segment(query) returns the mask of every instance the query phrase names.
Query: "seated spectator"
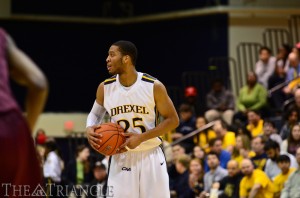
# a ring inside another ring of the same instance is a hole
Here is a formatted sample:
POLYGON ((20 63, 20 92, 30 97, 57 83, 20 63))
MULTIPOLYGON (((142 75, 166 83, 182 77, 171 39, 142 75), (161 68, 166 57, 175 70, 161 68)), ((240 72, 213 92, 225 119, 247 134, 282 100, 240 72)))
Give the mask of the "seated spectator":
POLYGON ((259 110, 264 111, 267 105, 267 92, 266 88, 261 85, 262 84, 257 83, 257 77, 255 73, 253 72, 249 72, 247 76, 247 85, 244 86, 240 89, 237 104, 237 108, 238 112, 234 115, 234 121, 241 122, 245 123, 247 118, 247 112, 250 110, 259 110))
POLYGON ((264 170, 266 162, 268 158, 267 155, 264 150, 264 147, 266 140, 263 136, 258 136, 252 139, 252 149, 255 153, 255 156, 251 158, 252 161, 255 166, 255 168, 262 170, 264 170))
POLYGON ((218 196, 220 198, 233 198, 231 197, 238 198, 239 196, 239 189, 240 183, 244 175, 241 173, 238 162, 234 160, 230 160, 227 164, 228 176, 226 176, 218 182, 215 182, 212 187, 212 189, 215 189, 219 191, 218 196))
POLYGON ((288 57, 291 51, 291 46, 288 44, 282 44, 278 49, 276 58, 278 58, 276 59, 281 61, 277 63, 279 64, 278 65, 282 66, 282 69, 283 67, 285 73, 287 72, 289 68, 289 64, 288 57))
POLYGON ((103 164, 99 161, 97 161, 94 166, 93 171, 93 173, 94 179, 89 183, 88 188, 88 198, 94 198, 103 197, 106 195, 107 185, 107 173, 105 165, 103 164))
MULTIPOLYGON (((227 164, 228 162, 231 158, 231 154, 227 151, 223 149, 222 148, 222 140, 218 138, 217 138, 210 140, 210 142, 209 143, 211 152, 218 154, 218 157, 220 165, 222 168, 226 169, 227 164)), ((205 162, 204 166, 205 168, 205 172, 209 171, 209 167, 207 163, 207 160, 203 161, 205 162)))
POLYGON ((207 164, 210 170, 211 171, 206 172, 204 176, 204 190, 201 194, 202 196, 207 194, 208 193, 209 193, 213 183, 217 182, 223 179, 224 177, 228 175, 228 173, 226 169, 225 169, 220 166, 220 162, 218 156, 220 156, 216 153, 212 151, 211 152, 207 154, 207 164))
POLYGON ((235 133, 227 130, 227 125, 224 121, 220 120, 219 120, 214 124, 213 129, 215 132, 218 138, 222 140, 222 148, 230 153, 232 153, 233 149, 235 145, 236 140, 235 135, 235 133))
POLYGON ((263 171, 258 169, 254 169, 254 166, 250 159, 244 159, 242 162, 242 166, 241 168, 242 172, 245 176, 243 178, 240 183, 240 198, 257 197, 259 197, 272 198, 274 193, 273 194, 274 188, 273 184, 271 181, 263 171))
POLYGON ((287 82, 291 82, 287 85, 289 86, 284 87, 284 92, 287 94, 293 93, 297 86, 298 86, 299 82, 299 81, 295 79, 298 78, 300 73, 300 61, 299 57, 296 53, 292 52, 289 55, 288 59, 290 64, 290 67, 287 73, 286 80, 287 82), (293 81, 294 80, 296 81, 293 81))
POLYGON ((297 168, 291 168, 290 165, 290 158, 286 155, 280 155, 277 159, 277 164, 281 171, 281 173, 276 176, 273 181, 274 185, 274 198, 279 198, 282 190, 284 186, 284 185, 288 178, 296 169, 297 168))
MULTIPOLYGON (((300 196, 299 183, 300 185, 300 168, 299 167, 296 171, 290 175, 287 180, 281 193, 281 198, 299 198, 300 196)), ((298 148, 296 152, 296 158, 299 166, 300 167, 300 152, 300 148, 298 148)))
MULTIPOLYGON (((186 104, 182 104, 179 108, 179 113, 180 123, 176 130, 176 132, 172 134, 172 139, 175 140, 176 140, 194 131, 195 129, 196 124, 196 120, 194 116, 193 115, 192 107, 186 104)), ((185 150, 187 153, 191 153, 195 145, 194 142, 193 137, 191 137, 181 142, 181 145, 184 146, 185 150)))
POLYGON ((300 146, 300 125, 298 122, 297 124, 293 126, 292 131, 288 137, 287 139, 282 142, 281 150, 285 152, 287 152, 293 155, 297 154, 296 153, 296 151, 300 146))
POLYGON ((263 135, 263 122, 264 124, 263 118, 262 120, 259 112, 254 110, 251 110, 247 112, 248 124, 246 127, 248 128, 246 129, 250 131, 253 138, 259 136, 259 135, 263 135))
POLYGON ((177 158, 176 163, 176 169, 179 174, 179 175, 176 179, 175 186, 174 184, 174 189, 171 190, 174 190, 176 193, 178 198, 186 198, 193 197, 193 192, 189 185, 189 169, 190 157, 187 155, 181 155, 177 158))
POLYGON ((55 198, 57 193, 55 193, 57 188, 54 186, 57 186, 61 184, 62 178, 62 171, 64 167, 60 152, 60 151, 55 140, 49 137, 45 143, 45 160, 43 168, 43 173, 47 190, 47 195, 52 195, 54 192, 54 196, 55 198), (52 186, 53 188, 49 187, 52 186))
POLYGON ((190 170, 189 177, 189 185, 190 187, 193 191, 195 196, 199 195, 204 189, 204 183, 203 179, 204 175, 204 171, 202 162, 198 158, 194 158, 190 161, 189 172, 190 170))
POLYGON ((287 110, 287 114, 283 117, 285 117, 285 122, 280 131, 280 135, 282 139, 283 140, 287 139, 287 138, 291 132, 292 129, 294 125, 298 122, 299 116, 299 111, 297 109, 293 108, 287 110))
POLYGON ((79 185, 83 186, 91 182, 91 181, 93 177, 91 168, 89 160, 90 152, 89 147, 85 145, 79 145, 76 149, 76 158, 70 161, 67 166, 65 174, 66 182, 67 183, 69 188, 73 188, 74 186, 79 185))
POLYGON ((206 118, 208 122, 210 122, 217 119, 222 119, 229 125, 233 124, 232 123, 232 119, 234 114, 234 110, 235 104, 233 94, 228 90, 226 90, 221 79, 216 79, 212 84, 212 89, 206 96, 206 105, 208 110, 205 113, 205 118, 206 118))
POLYGON ((193 150, 192 158, 193 156, 193 158, 197 158, 198 159, 202 161, 200 162, 203 162, 205 157, 205 153, 203 149, 199 146, 195 146, 193 150))
MULTIPOLYGON (((284 83, 285 83, 286 74, 284 70, 284 69, 283 61, 280 59, 277 60, 276 61, 276 65, 275 70, 272 76, 269 78, 268 83, 268 90, 270 90, 275 87, 284 83)), ((273 109, 273 112, 277 113, 281 113, 282 111, 282 107, 284 103, 287 98, 287 95, 284 93, 283 88, 279 88, 281 89, 274 90, 269 97, 269 101, 270 105, 273 109)))
POLYGON ((173 158, 172 156, 173 162, 169 164, 168 165, 168 169, 169 179, 170 189, 173 189, 175 185, 177 177, 179 177, 179 174, 176 169, 176 161, 178 158, 178 157, 183 155, 186 154, 183 146, 179 144, 177 144, 172 147, 173 158))
MULTIPOLYGON (((194 138, 194 142, 198 145, 207 153, 210 151, 209 145, 208 143, 211 139, 216 138, 216 135, 214 131, 210 129, 206 129, 197 134, 199 135, 194 138)), ((207 124, 207 123, 206 119, 202 116, 198 116, 196 120, 196 129, 200 129, 202 127, 207 124)))
POLYGON ((298 168, 298 165, 296 160, 294 156, 286 152, 280 152, 280 147, 278 143, 274 141, 271 140, 267 141, 264 147, 264 149, 269 159, 267 160, 266 165, 264 170, 268 177, 273 180, 276 175, 280 174, 280 169, 277 164, 277 160, 280 155, 283 154, 287 155, 290 159, 291 163, 291 167, 298 168))
POLYGON ((243 134, 238 134, 236 138, 236 144, 233 151, 232 155, 232 159, 238 162, 240 166, 239 167, 241 166, 241 163, 243 159, 249 159, 255 156, 255 151, 254 153, 251 149, 251 141, 249 137, 247 135, 243 134))
POLYGON ((255 74, 256 72, 258 82, 262 84, 265 88, 268 88, 268 80, 273 73, 275 69, 275 65, 276 59, 272 54, 271 50, 267 47, 263 46, 265 47, 261 47, 259 51, 259 61, 256 63, 255 68, 255 74))
POLYGON ((263 133, 264 137, 268 140, 272 140, 277 142, 280 146, 282 142, 282 140, 279 134, 277 134, 277 128, 276 130, 275 125, 272 121, 269 120, 265 120, 263 126, 263 133))

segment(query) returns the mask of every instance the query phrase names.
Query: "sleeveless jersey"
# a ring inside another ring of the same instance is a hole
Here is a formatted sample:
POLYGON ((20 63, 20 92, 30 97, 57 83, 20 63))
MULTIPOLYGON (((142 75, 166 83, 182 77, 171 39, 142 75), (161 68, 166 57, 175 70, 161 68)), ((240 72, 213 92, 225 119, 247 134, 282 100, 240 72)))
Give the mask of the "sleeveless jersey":
MULTIPOLYGON (((116 75, 104 81, 104 106, 110 116, 111 122, 120 124, 124 130, 128 132, 138 133, 139 134, 154 128, 157 124, 159 116, 155 106, 154 95, 154 83, 156 79, 151 76, 150 75, 138 72, 138 76, 136 82, 130 87, 124 87, 119 81, 119 77, 120 76, 116 75)), ((147 150, 158 146, 162 143, 161 138, 157 137, 141 143, 137 148, 130 150, 133 151, 138 151, 147 150)))
POLYGON ((0 113, 9 111, 13 109, 19 109, 19 108, 11 92, 10 88, 9 79, 9 75, 7 59, 7 47, 6 32, 2 29, 0 27, 0 113))

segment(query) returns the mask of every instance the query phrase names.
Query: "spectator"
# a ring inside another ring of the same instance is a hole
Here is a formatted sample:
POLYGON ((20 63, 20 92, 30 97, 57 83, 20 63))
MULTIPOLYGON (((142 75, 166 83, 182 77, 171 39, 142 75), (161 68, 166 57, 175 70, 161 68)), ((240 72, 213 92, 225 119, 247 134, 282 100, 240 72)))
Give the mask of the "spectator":
POLYGON ((254 167, 250 159, 244 159, 242 162, 242 167, 241 169, 243 174, 245 175, 241 181, 240 186, 240 198, 257 197, 272 198, 273 196, 273 191, 274 187, 271 181, 263 171, 258 169, 254 169, 254 167))
POLYGON ((37 145, 41 145, 45 144, 45 143, 47 139, 47 137, 45 131, 42 129, 38 129, 36 133, 35 140, 35 142, 37 145))
MULTIPOLYGON (((212 139, 217 137, 214 131, 210 129, 206 129, 198 133, 198 138, 196 135, 196 139, 195 141, 207 154, 210 150, 208 142, 212 139)), ((207 123, 206 119, 202 116, 198 116, 196 120, 196 128, 199 129, 202 127, 207 124, 207 123)))
POLYGON ((280 196, 280 194, 284 186, 284 184, 287 180, 289 176, 292 173, 297 169, 295 168, 290 168, 290 160, 289 156, 285 155, 280 155, 277 159, 277 164, 281 171, 281 173, 276 176, 273 181, 274 185, 274 198, 279 198, 280 196))
MULTIPOLYGON (((285 117, 285 122, 280 131, 280 135, 282 139, 283 140, 287 139, 287 138, 291 132, 292 129, 294 125, 298 122, 299 116, 299 112, 296 108, 292 108, 287 110, 287 114, 283 117, 285 117)), ((300 92, 299 93, 300 95, 300 92)))
POLYGON ((88 188, 88 198, 93 198, 104 197, 105 194, 106 196, 107 184, 107 175, 106 166, 99 161, 97 161, 94 166, 93 171, 93 173, 94 179, 89 183, 88 188))
MULTIPOLYGON (((283 61, 278 59, 276 62, 276 65, 275 70, 272 76, 269 78, 268 83, 268 90, 270 90, 275 87, 284 83, 285 83, 286 78, 286 74, 284 70, 284 68, 283 61)), ((284 93, 283 88, 279 88, 281 89, 274 90, 269 97, 269 101, 272 108, 274 108, 273 112, 278 113, 278 112, 281 113, 282 111, 282 107, 284 103, 287 98, 286 94, 284 93)))
POLYGON ((235 133, 227 130, 227 125, 224 121, 220 120, 219 120, 214 124, 213 129, 215 132, 218 138, 222 140, 222 148, 230 153, 232 153, 233 149, 235 145, 236 140, 235 135, 235 133))
POLYGON ((68 185, 69 189, 79 185, 83 186, 91 182, 92 178, 93 178, 90 164, 89 159, 90 152, 89 148, 85 145, 79 145, 76 150, 76 159, 70 161, 67 166, 66 171, 66 181, 68 185))
POLYGON ((275 65, 276 59, 274 56, 271 56, 271 51, 270 49, 266 47, 262 47, 259 51, 259 58, 260 60, 256 63, 255 70, 255 74, 256 72, 258 82, 262 84, 265 88, 268 88, 268 80, 273 73, 275 69, 275 65))
MULTIPOLYGON (((298 169, 295 172, 290 175, 287 181, 284 186, 283 190, 282 190, 280 198, 299 198, 300 196, 299 186, 300 182, 300 169, 299 167, 298 169)), ((296 152, 296 158, 299 166, 300 167, 300 152, 300 148, 298 148, 296 152)))
MULTIPOLYGON (((194 116, 193 117, 193 112, 191 106, 186 104, 182 104, 179 108, 179 111, 180 123, 176 130, 176 132, 172 134, 172 139, 175 140, 176 140, 186 135, 195 130, 196 122, 196 120, 194 116)), ((187 153, 191 153, 195 145, 194 142, 193 137, 191 137, 181 142, 181 145, 183 145, 187 153)))
POLYGON ((204 161, 205 155, 205 153, 203 149, 199 146, 195 146, 193 150, 193 155, 192 153, 193 158, 197 158, 198 159, 202 161, 200 162, 204 161))
POLYGON ((190 187, 193 191, 195 196, 199 195, 204 189, 204 180, 203 182, 204 172, 203 165, 201 160, 197 158, 193 158, 190 162, 189 171, 190 171, 189 176, 189 185, 190 187))
POLYGON ((226 176, 218 182, 215 182, 212 187, 212 189, 217 189, 219 192, 219 198, 230 198, 234 197, 235 198, 239 198, 239 186, 242 179, 244 175, 241 173, 238 162, 234 160, 230 160, 227 164, 228 176, 226 176))
POLYGON ((238 99, 237 103, 237 107, 238 111, 234 116, 234 121, 240 122, 244 122, 245 123, 247 118, 246 116, 248 111, 251 110, 261 110, 263 111, 267 104, 267 90, 263 86, 258 83, 257 82, 257 77, 255 73, 253 72, 249 72, 247 76, 247 85, 243 86, 240 90, 238 99))
POLYGON ((271 140, 267 141, 264 147, 264 149, 269 159, 267 160, 266 165, 264 170, 268 177, 273 180, 276 175, 280 174, 280 169, 277 164, 277 160, 280 155, 283 154, 287 155, 290 159, 291 163, 291 167, 296 168, 298 168, 298 165, 296 160, 294 156, 286 152, 280 152, 280 147, 278 143, 274 141, 271 140))
POLYGON ((263 118, 262 120, 259 112, 254 110, 251 110, 247 112, 248 124, 246 127, 248 128, 246 129, 250 131, 253 138, 259 136, 259 135, 263 135, 263 122, 264 124, 263 118))
POLYGON ((54 197, 58 196, 57 193, 56 187, 61 184, 62 178, 62 171, 64 167, 61 157, 59 149, 54 139, 50 138, 48 138, 45 144, 45 162, 43 167, 43 171, 47 190, 47 195, 53 195, 54 197))
POLYGON ((264 136, 267 140, 271 140, 276 141, 280 146, 282 142, 281 136, 277 134, 277 128, 276 130, 275 126, 274 122, 273 122, 269 120, 265 120, 263 126, 263 132, 264 136))
MULTIPOLYGON (((218 154, 219 163, 222 168, 226 169, 228 161, 231 159, 231 154, 227 151, 223 149, 222 148, 222 140, 218 138, 217 138, 210 140, 209 144, 211 149, 210 150, 215 153, 218 154)), ((206 173, 209 169, 209 167, 206 159, 205 164, 205 171, 206 173)))
POLYGON ((293 126, 292 131, 286 140, 283 141, 281 149, 282 151, 287 152, 293 155, 297 154, 296 153, 296 151, 300 146, 300 124, 298 123, 293 126))
POLYGON ((172 147, 173 157, 173 163, 169 164, 168 165, 168 169, 169 179, 170 189, 174 189, 174 187, 176 183, 177 177, 179 177, 179 174, 176 169, 176 165, 175 165, 177 160, 179 156, 181 156, 185 154, 185 150, 183 146, 179 144, 177 144, 172 147))
POLYGON ((178 198, 188 198, 193 197, 193 192, 189 185, 189 169, 190 157, 187 155, 181 155, 177 158, 176 163, 176 169, 179 174, 179 176, 177 177, 175 185, 173 191, 174 189, 176 193, 178 198))
MULTIPOLYGON (((289 55, 290 68, 287 73, 286 80, 288 82, 290 82, 298 77, 300 72, 300 62, 299 57, 296 53, 292 52, 289 55)), ((287 94, 292 93, 294 88, 297 86, 298 82, 299 81, 294 81, 294 83, 289 83, 289 85, 284 88, 284 92, 287 94)))
POLYGON ((290 48, 289 44, 282 44, 278 49, 276 59, 277 57, 278 62, 278 66, 279 65, 283 68, 285 73, 287 72, 289 68, 289 64, 288 57, 291 51, 291 46, 290 48))
POLYGON ((218 154, 212 151, 211 152, 207 154, 207 163, 210 170, 204 175, 204 190, 201 194, 202 196, 210 192, 210 190, 212 186, 212 184, 221 180, 228 174, 227 170, 223 168, 220 166, 220 162, 218 156, 218 154))
POLYGON ((205 113, 205 118, 206 118, 208 122, 210 122, 217 119, 222 119, 229 125, 233 124, 232 123, 232 119, 234 114, 234 108, 235 104, 233 94, 228 90, 224 88, 222 80, 218 79, 217 79, 213 81, 212 86, 212 90, 207 94, 206 99, 206 105, 208 109, 205 113))
POLYGON ((249 137, 247 135, 243 134, 238 134, 236 138, 236 144, 233 151, 232 155, 232 159, 236 161, 241 165, 242 160, 245 159, 249 159, 255 156, 255 151, 254 153, 251 149, 251 141, 249 137))
POLYGON ((251 158, 252 161, 257 169, 264 170, 267 159, 267 155, 264 150, 264 147, 266 140, 263 136, 258 136, 252 139, 252 149, 255 153, 255 156, 251 158))

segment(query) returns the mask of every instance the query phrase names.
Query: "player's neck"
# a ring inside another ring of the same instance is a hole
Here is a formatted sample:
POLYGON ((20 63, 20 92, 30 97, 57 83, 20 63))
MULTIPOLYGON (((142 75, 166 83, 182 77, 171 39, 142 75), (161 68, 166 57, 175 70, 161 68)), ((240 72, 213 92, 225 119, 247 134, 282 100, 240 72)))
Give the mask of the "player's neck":
POLYGON ((136 70, 134 69, 127 71, 121 74, 119 74, 119 80, 121 84, 125 87, 129 87, 134 84, 137 80, 138 74, 136 70))

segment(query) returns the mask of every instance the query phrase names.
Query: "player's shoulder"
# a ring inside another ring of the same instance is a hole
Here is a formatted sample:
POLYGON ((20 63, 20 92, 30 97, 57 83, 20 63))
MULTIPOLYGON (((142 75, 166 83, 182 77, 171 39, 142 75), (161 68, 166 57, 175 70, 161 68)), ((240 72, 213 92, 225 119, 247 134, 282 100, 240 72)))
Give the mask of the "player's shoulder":
POLYGON ((116 75, 113 76, 103 81, 104 85, 106 85, 116 82, 116 75))
POLYGON ((146 73, 143 73, 142 79, 141 80, 149 83, 153 83, 153 85, 155 81, 158 81, 156 80, 158 79, 146 73))

